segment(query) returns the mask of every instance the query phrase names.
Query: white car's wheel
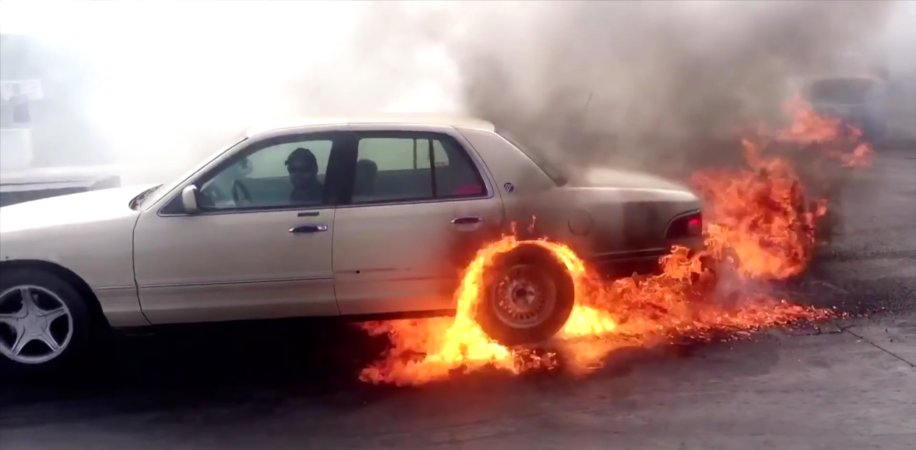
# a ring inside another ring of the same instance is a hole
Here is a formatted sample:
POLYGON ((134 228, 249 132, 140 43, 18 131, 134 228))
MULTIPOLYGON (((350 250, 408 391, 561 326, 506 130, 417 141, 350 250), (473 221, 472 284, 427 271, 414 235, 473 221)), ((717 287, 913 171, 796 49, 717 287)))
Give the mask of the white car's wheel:
POLYGON ((477 310, 477 321, 488 335, 504 344, 510 345, 534 343, 550 339, 564 325, 570 314, 574 303, 574 288, 572 278, 560 261, 543 248, 529 244, 523 244, 512 251, 497 258, 486 277, 486 297, 477 310))
POLYGON ((16 370, 42 370, 57 366, 71 360, 83 350, 89 338, 89 314, 85 304, 75 289, 62 279, 50 273, 18 269, 0 272, 0 365, 10 367, 16 370))

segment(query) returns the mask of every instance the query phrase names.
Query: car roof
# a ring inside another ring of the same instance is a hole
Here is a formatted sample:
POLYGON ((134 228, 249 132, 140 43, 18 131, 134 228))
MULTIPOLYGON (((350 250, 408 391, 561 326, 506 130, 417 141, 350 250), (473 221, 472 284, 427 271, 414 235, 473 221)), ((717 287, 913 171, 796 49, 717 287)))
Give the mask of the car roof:
POLYGON ((366 116, 342 116, 301 118, 269 123, 249 128, 245 135, 249 137, 262 133, 291 128, 302 128, 322 126, 373 125, 383 125, 395 127, 400 126, 437 126, 472 129, 484 131, 495 131, 495 127, 491 122, 474 117, 425 114, 379 114, 366 116))

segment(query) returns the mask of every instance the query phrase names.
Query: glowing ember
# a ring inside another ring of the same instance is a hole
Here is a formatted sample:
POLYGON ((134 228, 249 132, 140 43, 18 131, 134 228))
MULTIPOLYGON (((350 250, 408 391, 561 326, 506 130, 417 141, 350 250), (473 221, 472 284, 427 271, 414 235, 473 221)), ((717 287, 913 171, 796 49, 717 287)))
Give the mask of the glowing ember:
POLYGON ((786 158, 769 155, 770 144, 816 145, 823 155, 848 167, 867 165, 872 151, 861 139, 861 132, 836 121, 817 116, 807 105, 797 100, 789 105, 794 122, 789 128, 775 133, 775 138, 742 141, 748 168, 737 170, 704 171, 694 175, 693 182, 705 203, 705 251, 693 255, 687 248, 676 247, 660 260, 660 275, 627 277, 608 282, 600 280, 568 246, 546 240, 520 241, 512 234, 482 248, 466 269, 456 296, 457 308, 455 318, 378 322, 363 324, 369 334, 386 334, 392 344, 380 360, 363 370, 360 378, 366 382, 417 385, 446 378, 457 372, 467 372, 489 367, 515 375, 534 368, 554 368, 561 362, 573 373, 583 374, 599 366, 610 351, 626 346, 646 346, 680 337, 707 339, 722 335, 740 336, 762 328, 830 317, 831 311, 795 305, 749 288, 754 280, 782 279, 802 273, 814 253, 816 221, 826 213, 826 201, 810 199, 793 165, 786 158), (550 344, 550 351, 539 354, 527 348, 508 348, 491 339, 475 321, 476 309, 484 297, 484 275, 497 256, 524 244, 540 245, 564 265, 574 281, 575 304, 568 320, 550 344))

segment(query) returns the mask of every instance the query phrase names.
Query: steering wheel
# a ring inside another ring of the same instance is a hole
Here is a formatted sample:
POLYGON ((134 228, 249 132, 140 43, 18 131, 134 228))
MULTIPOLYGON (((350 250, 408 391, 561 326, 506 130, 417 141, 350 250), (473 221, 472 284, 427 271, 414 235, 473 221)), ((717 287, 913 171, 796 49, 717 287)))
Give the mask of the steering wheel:
POLYGON ((201 195, 199 200, 202 202, 202 206, 210 207, 214 207, 219 204, 220 200, 225 198, 223 193, 218 186, 212 185, 208 186, 204 186, 200 191, 201 195))
POLYGON ((232 192, 233 198, 237 206, 246 206, 252 204, 252 198, 250 193, 246 186, 239 180, 235 180, 232 187, 232 192))

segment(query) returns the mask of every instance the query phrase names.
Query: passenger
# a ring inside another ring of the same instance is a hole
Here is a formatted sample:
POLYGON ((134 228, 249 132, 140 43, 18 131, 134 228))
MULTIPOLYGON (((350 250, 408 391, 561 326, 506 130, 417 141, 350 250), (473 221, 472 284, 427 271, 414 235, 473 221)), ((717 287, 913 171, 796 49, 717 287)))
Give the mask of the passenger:
POLYGON ((290 202, 294 204, 321 204, 323 196, 323 187, 317 178, 318 167, 316 157, 309 149, 303 148, 297 148, 287 157, 286 164, 292 186, 292 190, 290 196, 290 202))

